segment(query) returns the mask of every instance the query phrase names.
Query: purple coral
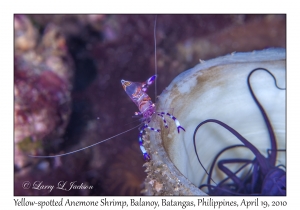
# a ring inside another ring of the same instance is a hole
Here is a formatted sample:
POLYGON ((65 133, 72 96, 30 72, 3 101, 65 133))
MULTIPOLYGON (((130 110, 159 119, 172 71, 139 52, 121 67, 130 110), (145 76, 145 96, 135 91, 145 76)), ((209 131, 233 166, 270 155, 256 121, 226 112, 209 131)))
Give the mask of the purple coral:
POLYGON ((72 87, 72 62, 69 58, 65 43, 64 38, 60 33, 58 28, 54 26, 49 26, 45 31, 40 43, 38 43, 37 29, 31 23, 27 16, 21 15, 15 15, 15 46, 14 79, 14 91, 15 107, 14 111, 15 119, 15 141, 16 145, 15 152, 15 165, 20 169, 30 161, 24 153, 38 153, 44 150, 41 145, 37 146, 36 142, 43 140, 58 139, 63 135, 69 119, 71 100, 70 92, 72 87))

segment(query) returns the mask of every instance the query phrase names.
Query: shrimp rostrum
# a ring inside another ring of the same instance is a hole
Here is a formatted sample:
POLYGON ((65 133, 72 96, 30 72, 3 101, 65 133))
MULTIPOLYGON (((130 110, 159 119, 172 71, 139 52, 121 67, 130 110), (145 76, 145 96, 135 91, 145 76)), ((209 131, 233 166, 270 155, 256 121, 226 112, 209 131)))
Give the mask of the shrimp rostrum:
POLYGON ((143 142, 142 137, 143 133, 146 128, 153 131, 158 132, 160 132, 160 129, 158 129, 148 126, 151 121, 153 116, 155 115, 159 116, 163 120, 165 128, 169 128, 167 122, 164 117, 166 115, 172 119, 175 123, 176 124, 178 133, 179 133, 181 128, 184 132, 185 130, 180 124, 178 120, 172 115, 170 113, 164 112, 156 112, 155 104, 151 101, 151 99, 147 93, 146 92, 149 87, 155 80, 157 76, 158 75, 155 75, 151 77, 146 81, 142 83, 138 82, 133 82, 129 81, 121 80, 122 85, 125 91, 131 99, 137 106, 139 110, 139 112, 135 112, 135 115, 141 116, 143 125, 140 128, 139 136, 139 140, 140 148, 143 154, 145 160, 148 161, 150 160, 150 157, 143 145, 143 142))

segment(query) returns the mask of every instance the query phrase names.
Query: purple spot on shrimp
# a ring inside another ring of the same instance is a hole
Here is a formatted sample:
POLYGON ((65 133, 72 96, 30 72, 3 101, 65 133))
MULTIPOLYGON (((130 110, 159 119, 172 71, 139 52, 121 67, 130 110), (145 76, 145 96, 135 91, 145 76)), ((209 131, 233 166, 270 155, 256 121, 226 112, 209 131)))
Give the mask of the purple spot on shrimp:
POLYGON ((156 79, 157 75, 154 75, 148 79, 147 84, 150 85, 152 84, 155 79, 156 79))
POLYGON ((144 160, 146 161, 150 161, 151 160, 150 156, 146 153, 143 153, 144 160))
POLYGON ((185 130, 182 126, 178 126, 177 129, 179 134, 180 132, 179 128, 180 130, 181 128, 184 132, 185 130))

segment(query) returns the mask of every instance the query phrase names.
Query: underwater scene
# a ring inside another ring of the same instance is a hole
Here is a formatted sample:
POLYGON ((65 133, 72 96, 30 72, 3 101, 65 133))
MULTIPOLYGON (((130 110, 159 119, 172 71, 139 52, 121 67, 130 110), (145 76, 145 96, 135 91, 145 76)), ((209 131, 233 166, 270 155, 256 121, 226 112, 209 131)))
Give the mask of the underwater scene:
POLYGON ((229 15, 171 14, 165 15, 65 14, 14 14, 14 196, 127 196, 162 195, 286 195, 286 110, 285 81, 286 15, 229 15))

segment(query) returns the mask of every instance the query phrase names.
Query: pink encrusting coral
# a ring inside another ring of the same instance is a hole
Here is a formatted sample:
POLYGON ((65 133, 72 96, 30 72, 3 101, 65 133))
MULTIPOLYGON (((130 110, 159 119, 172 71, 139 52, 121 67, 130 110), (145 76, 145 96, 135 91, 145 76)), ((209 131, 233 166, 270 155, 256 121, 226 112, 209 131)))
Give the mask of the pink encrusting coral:
POLYGON ((72 62, 69 57, 63 36, 59 33, 59 29, 54 26, 47 27, 41 40, 41 43, 37 44, 38 37, 37 32, 27 17, 19 15, 15 17, 15 53, 14 76, 14 96, 15 106, 14 111, 15 141, 16 145, 15 150, 15 164, 18 168, 22 168, 29 160, 24 154, 32 153, 34 154, 43 152, 40 140, 57 139, 62 136, 67 125, 71 109, 70 110, 71 99, 70 92, 72 87, 71 83, 72 77, 72 62))

